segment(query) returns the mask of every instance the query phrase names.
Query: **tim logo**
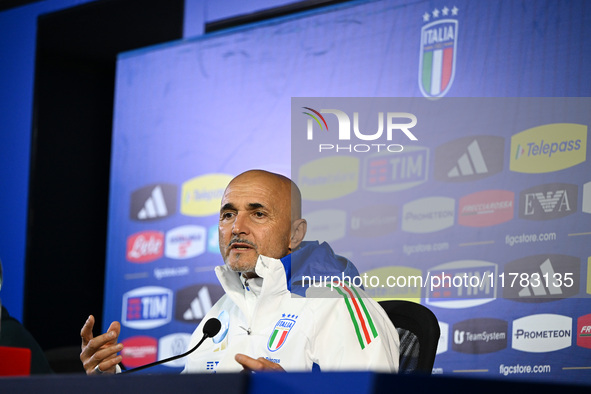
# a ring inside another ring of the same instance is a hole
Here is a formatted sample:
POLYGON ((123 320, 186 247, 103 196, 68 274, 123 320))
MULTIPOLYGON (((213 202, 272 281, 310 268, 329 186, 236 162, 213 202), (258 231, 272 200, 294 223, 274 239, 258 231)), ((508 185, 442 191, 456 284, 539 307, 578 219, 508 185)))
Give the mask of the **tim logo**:
MULTIPOLYGON (((338 123, 337 131, 332 135, 337 137, 339 142, 350 142, 353 135, 355 140, 374 142, 380 140, 385 131, 387 142, 392 141, 394 132, 402 132, 411 142, 417 139, 410 129, 417 125, 417 118, 414 114, 405 112, 377 112, 377 123, 374 118, 370 121, 360 118, 359 112, 353 112, 353 122, 344 111, 336 109, 322 109, 318 111, 309 107, 301 107, 306 111, 302 113, 308 116, 306 137, 309 141, 314 140, 314 125, 317 124, 321 131, 325 130, 330 133, 326 118, 321 114, 331 114, 335 116, 338 123), (362 131, 360 124, 365 127, 362 131)), ((360 144, 336 145, 332 143, 322 143, 318 146, 319 152, 356 152, 361 153, 370 152, 400 152, 405 148, 399 144, 360 144)))
POLYGON ((504 271, 503 297, 522 302, 549 302, 574 296, 579 293, 580 279, 580 259, 575 257, 563 255, 535 255, 514 261, 506 264, 504 271))
POLYGON ((470 319, 454 324, 453 328, 454 336, 454 340, 452 346, 452 350, 463 353, 474 354, 483 354, 495 352, 506 348, 508 335, 508 323, 503 320, 491 318, 482 318, 480 319, 470 319))
POLYGON ((497 286, 494 286, 494 280, 497 276, 497 265, 489 262, 476 260, 460 260, 435 266, 428 271, 428 279, 429 287, 427 287, 425 300, 427 304, 443 308, 457 309, 471 307, 481 305, 493 301, 496 297, 496 292, 497 286))
POLYGON ((269 339, 268 344, 268 350, 274 352, 281 348, 286 341, 288 335, 291 330, 296 323, 297 316, 293 315, 289 315, 283 314, 283 318, 282 318, 277 322, 269 339))
POLYGON ((441 9, 435 9, 430 13, 423 14, 423 22, 428 23, 421 28, 420 54, 418 80, 420 89, 422 93, 425 97, 441 97, 445 96, 451 87, 454 79, 457 49, 458 29, 458 20, 449 18, 458 15, 458 8, 454 6, 452 9, 445 7, 441 9))
POLYGON ((177 209, 177 186, 170 184, 153 184, 134 191, 131 196, 130 213, 130 219, 144 221, 161 219, 169 216, 175 213, 177 209))
POLYGON ((127 242, 127 249, 126 256, 128 261, 135 263, 145 263, 150 262, 162 257, 164 249, 164 235, 162 232, 154 231, 145 231, 143 232, 136 233, 128 237, 127 242))
POLYGON ((523 219, 534 220, 548 220, 561 218, 569 215, 577 211, 578 195, 578 186, 569 184, 555 183, 533 187, 520 193, 520 200, 519 217, 523 219))
POLYGON ((199 323, 212 307, 221 297, 224 293, 222 287, 216 284, 204 284, 186 287, 178 291, 176 295, 176 303, 174 315, 176 320, 192 324, 199 323))
POLYGON ((365 190, 380 192, 386 192, 397 191, 411 188, 419 185, 428 180, 429 149, 424 147, 411 146, 394 156, 387 153, 376 154, 366 158, 364 164, 362 185, 365 190))
POLYGON ((448 182, 464 182, 473 181, 485 178, 500 172, 503 168, 504 148, 504 138, 495 136, 479 136, 475 137, 465 137, 449 142, 435 149, 435 159, 434 176, 436 180, 448 182))
POLYGON ((162 326, 170 322, 172 313, 172 302, 173 294, 171 290, 166 288, 153 286, 148 286, 135 289, 125 293, 123 297, 122 318, 122 325, 135 329, 150 329, 162 326))

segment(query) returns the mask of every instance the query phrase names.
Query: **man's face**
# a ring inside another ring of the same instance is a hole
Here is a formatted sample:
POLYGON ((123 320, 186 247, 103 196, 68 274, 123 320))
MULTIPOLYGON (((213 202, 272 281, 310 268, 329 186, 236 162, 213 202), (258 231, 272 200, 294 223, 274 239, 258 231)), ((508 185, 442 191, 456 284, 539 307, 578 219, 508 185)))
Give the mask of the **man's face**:
POLYGON ((259 254, 274 258, 281 258, 289 254, 291 225, 290 208, 290 187, 269 174, 245 173, 234 179, 227 188, 222 199, 219 223, 219 241, 220 251, 225 262, 233 271, 242 272, 253 272, 259 254))

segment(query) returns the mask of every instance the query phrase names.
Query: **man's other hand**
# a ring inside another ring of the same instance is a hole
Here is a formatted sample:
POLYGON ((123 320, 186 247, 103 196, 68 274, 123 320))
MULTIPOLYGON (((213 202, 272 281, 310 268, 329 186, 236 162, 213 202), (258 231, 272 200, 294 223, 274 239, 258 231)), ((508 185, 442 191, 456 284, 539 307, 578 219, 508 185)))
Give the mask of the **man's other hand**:
POLYGON ((122 357, 116 354, 123 349, 123 345, 117 343, 121 327, 119 322, 113 322, 106 333, 93 338, 93 328, 95 321, 91 314, 85 323, 80 333, 82 341, 80 358, 87 374, 115 373, 117 364, 122 361, 122 357))
POLYGON ((285 372, 283 368, 278 364, 261 357, 254 359, 250 357, 243 354, 236 354, 235 359, 238 363, 242 365, 246 371, 268 371, 285 372))

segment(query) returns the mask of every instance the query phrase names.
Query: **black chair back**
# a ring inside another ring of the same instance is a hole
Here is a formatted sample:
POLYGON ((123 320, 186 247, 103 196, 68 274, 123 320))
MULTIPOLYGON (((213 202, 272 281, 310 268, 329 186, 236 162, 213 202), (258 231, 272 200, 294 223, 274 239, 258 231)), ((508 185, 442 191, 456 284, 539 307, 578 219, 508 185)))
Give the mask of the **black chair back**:
POLYGON ((408 301, 398 300, 392 300, 379 302, 396 328, 400 338, 400 349, 399 374, 418 373, 431 374, 435 358, 438 343, 440 335, 440 330, 437 318, 428 308, 420 304, 408 301))

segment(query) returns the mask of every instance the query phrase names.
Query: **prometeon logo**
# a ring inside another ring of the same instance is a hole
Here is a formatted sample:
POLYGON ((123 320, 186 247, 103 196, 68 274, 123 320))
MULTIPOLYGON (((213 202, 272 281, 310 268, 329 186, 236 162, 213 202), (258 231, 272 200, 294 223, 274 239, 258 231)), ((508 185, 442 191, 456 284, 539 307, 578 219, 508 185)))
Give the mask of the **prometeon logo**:
POLYGON ((510 262, 505 265, 502 285, 504 298, 522 302, 547 302, 567 298, 578 294, 580 285, 580 259, 576 257, 563 255, 534 255, 510 262))
POLYGON ((571 167, 586 161, 587 125, 567 123, 555 123, 531 128, 513 135, 511 139, 511 147, 510 170, 515 172, 526 173, 544 173, 557 171, 571 167))
MULTIPOLYGON (((303 107, 303 114, 309 117, 307 121, 307 132, 306 137, 309 141, 314 140, 315 123, 321 132, 329 133, 333 132, 335 143, 319 143, 318 152, 329 152, 334 153, 345 152, 349 153, 386 152, 396 153, 404 149, 403 145, 391 143, 395 134, 403 133, 411 142, 417 139, 410 129, 417 125, 417 118, 414 114, 405 112, 377 112, 377 126, 371 129, 361 130, 360 123, 367 126, 368 120, 360 120, 360 112, 353 112, 353 123, 346 112, 336 109, 322 109, 318 111, 309 107, 303 107), (331 114, 336 116, 338 126, 329 128, 328 122, 322 114, 331 114), (353 141, 367 141, 367 143, 348 144, 354 137, 353 141), (385 139, 381 138, 385 131, 385 139)), ((370 116, 368 113, 362 116, 370 116)))
POLYGON ((520 351, 534 353, 541 353, 554 351, 566 348, 572 346, 572 318, 565 316, 554 314, 538 314, 520 318, 513 321, 512 336, 512 348, 520 351))
POLYGON ((447 197, 427 197, 421 199, 415 200, 404 205, 402 213, 402 230, 406 232, 415 233, 426 233, 438 231, 453 226, 455 218, 455 199, 447 197))
POLYGON ((131 196, 130 211, 130 218, 133 220, 147 221, 161 219, 169 216, 175 213, 177 208, 177 186, 170 184, 152 184, 144 187, 133 192, 131 196))
POLYGON ((550 220, 564 217, 576 212, 578 203, 578 185, 558 183, 537 186, 530 188, 521 192, 520 196, 519 217, 523 219, 534 220, 550 220))
POLYGON ((434 179, 447 182, 465 182, 479 180, 490 176, 500 172, 503 168, 504 152, 504 138, 495 136, 472 136, 457 139, 436 148, 435 152, 434 167, 434 179))
POLYGON ((458 19, 451 19, 458 15, 459 9, 455 6, 452 8, 444 7, 440 9, 436 8, 430 12, 425 12, 422 17, 425 24, 421 30, 419 73, 419 86, 422 93, 425 97, 443 97, 450 89, 454 80, 456 59, 458 43, 458 19))

